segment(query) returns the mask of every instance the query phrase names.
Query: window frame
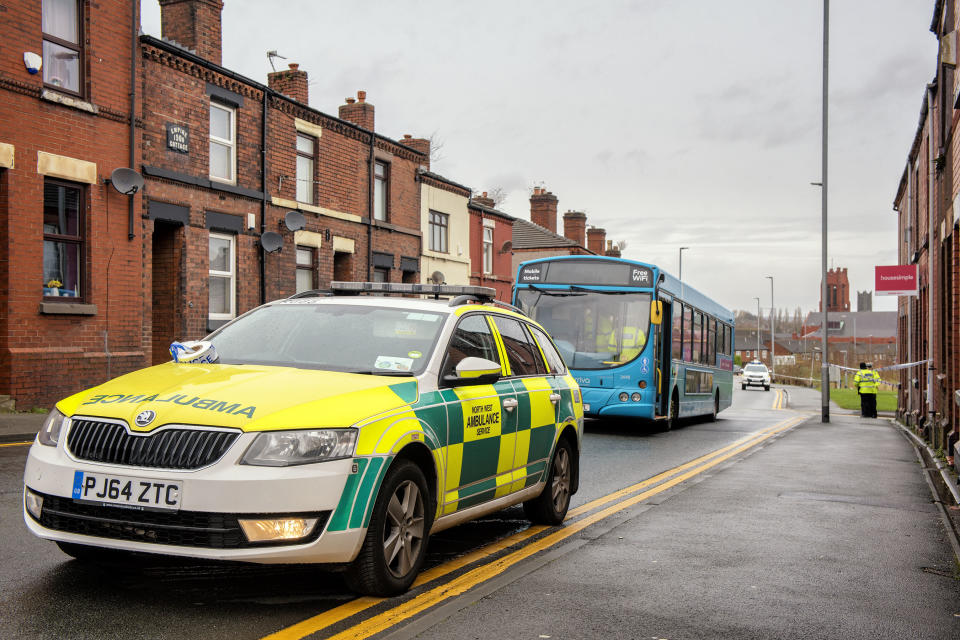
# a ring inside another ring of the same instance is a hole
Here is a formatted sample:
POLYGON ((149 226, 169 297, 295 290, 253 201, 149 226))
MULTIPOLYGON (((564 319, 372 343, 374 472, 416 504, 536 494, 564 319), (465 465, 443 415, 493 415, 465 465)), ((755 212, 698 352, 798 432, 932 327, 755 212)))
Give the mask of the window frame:
POLYGON ((534 337, 525 327, 526 323, 518 319, 498 314, 489 314, 490 318, 502 345, 511 373, 505 378, 519 378, 543 376, 548 375, 549 368, 543 357, 534 337), (520 330, 530 351, 533 366, 535 370, 533 372, 517 373, 514 369, 513 363, 511 359, 512 347, 508 346, 506 337, 498 322, 502 321, 506 323, 513 322, 520 326, 520 330))
POLYGON ((495 356, 491 361, 497 363, 501 368, 503 374, 506 370, 505 365, 501 358, 499 350, 497 346, 497 331, 495 326, 491 321, 490 314, 478 313, 469 313, 459 318, 451 333, 444 349, 444 353, 441 361, 440 372, 438 379, 441 386, 443 386, 445 376, 454 374, 456 365, 450 366, 450 348, 458 331, 464 323, 473 319, 478 318, 486 328, 491 341, 492 341, 493 350, 491 354, 495 356))
POLYGON ((390 170, 390 163, 383 160, 375 160, 373 176, 374 182, 374 201, 373 214, 374 220, 385 222, 389 221, 389 192, 390 170), (383 175, 378 175, 378 169, 382 168, 383 175), (378 196, 378 184, 380 188, 378 196))
POLYGON ((296 166, 296 181, 295 198, 297 202, 312 205, 316 204, 316 163, 318 140, 316 137, 297 131, 295 140, 296 166), (311 169, 309 177, 303 178, 299 175, 300 167, 300 157, 309 160, 311 169), (300 199, 301 181, 309 181, 308 189, 309 199, 305 200, 300 199), (301 138, 310 141, 312 150, 311 154, 301 151, 299 142, 301 138))
POLYGON ((212 99, 209 101, 211 120, 214 107, 227 112, 230 117, 230 128, 232 136, 231 140, 224 139, 214 135, 212 131, 212 126, 208 126, 208 137, 210 148, 215 144, 227 147, 230 151, 230 179, 213 175, 212 154, 208 148, 208 175, 210 180, 228 184, 237 184, 237 107, 212 99))
MULTIPOLYGON (((87 246, 86 231, 86 204, 87 192, 86 185, 58 179, 45 177, 43 182, 45 193, 47 184, 51 184, 66 188, 76 189, 79 193, 78 198, 78 210, 77 229, 78 235, 74 236, 65 234, 51 234, 43 232, 43 242, 54 242, 78 245, 77 286, 80 294, 76 296, 56 296, 42 295, 43 301, 53 301, 62 302, 66 300, 70 302, 83 302, 87 300, 86 253, 87 246)), ((45 210, 46 206, 44 195, 43 207, 45 210)))
POLYGON ((228 240, 230 244, 229 259, 230 271, 215 271, 208 263, 208 320, 215 321, 231 320, 236 317, 236 284, 237 280, 236 267, 236 256, 237 240, 236 235, 227 233, 220 233, 210 231, 208 241, 208 254, 210 241, 214 239, 228 240), (209 298, 210 282, 212 278, 227 278, 231 284, 228 288, 230 301, 230 313, 215 313, 210 310, 209 305, 209 298))
POLYGON ((493 273, 493 229, 489 227, 483 227, 482 246, 482 255, 483 265, 482 263, 483 274, 488 275, 493 273), (487 237, 489 231, 489 242, 487 237))
MULTIPOLYGON (((41 5, 41 59, 43 59, 43 40, 59 46, 75 51, 78 59, 78 77, 77 81, 78 87, 76 91, 60 86, 46 82, 43 71, 40 72, 44 87, 60 92, 83 98, 85 97, 85 54, 84 41, 85 37, 84 28, 84 11, 85 3, 81 0, 75 0, 77 21, 77 34, 78 42, 74 43, 49 34, 43 31, 42 16, 42 1, 41 5)), ((47 66, 44 60, 43 67, 47 66)))
POLYGON ((311 278, 311 287, 302 291, 307 291, 317 289, 317 276, 316 261, 317 251, 315 247, 302 245, 295 245, 295 287, 296 293, 300 293, 299 284, 297 278, 301 271, 308 271, 311 278), (304 263, 300 261, 300 251, 307 251, 310 257, 309 264, 304 263))
POLYGON ((444 213, 430 209, 428 216, 429 250, 439 253, 449 254, 449 214, 444 213), (435 246, 435 239, 438 239, 440 247, 435 246))

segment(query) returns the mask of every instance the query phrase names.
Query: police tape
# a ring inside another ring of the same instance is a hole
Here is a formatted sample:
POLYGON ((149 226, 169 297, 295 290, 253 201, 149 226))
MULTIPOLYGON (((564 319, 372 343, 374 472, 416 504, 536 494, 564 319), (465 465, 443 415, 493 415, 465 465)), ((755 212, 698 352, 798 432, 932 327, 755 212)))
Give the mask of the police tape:
POLYGON ((169 350, 174 362, 179 363, 202 364, 208 364, 215 363, 219 360, 219 356, 213 344, 207 341, 187 341, 185 342, 173 342, 170 346, 169 350))

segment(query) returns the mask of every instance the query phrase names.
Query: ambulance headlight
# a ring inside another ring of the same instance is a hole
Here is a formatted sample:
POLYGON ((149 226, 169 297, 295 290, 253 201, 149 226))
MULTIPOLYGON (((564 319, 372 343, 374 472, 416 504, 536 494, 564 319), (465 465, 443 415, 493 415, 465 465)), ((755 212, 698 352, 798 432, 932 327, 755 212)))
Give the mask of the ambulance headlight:
POLYGON ((242 457, 241 464, 278 467, 300 465, 351 457, 354 453, 357 437, 357 431, 353 429, 340 430, 328 429, 282 431, 260 433, 242 457))
POLYGON ((51 446, 57 446, 62 429, 66 422, 65 416, 54 407, 50 412, 38 433, 37 439, 40 444, 51 446))

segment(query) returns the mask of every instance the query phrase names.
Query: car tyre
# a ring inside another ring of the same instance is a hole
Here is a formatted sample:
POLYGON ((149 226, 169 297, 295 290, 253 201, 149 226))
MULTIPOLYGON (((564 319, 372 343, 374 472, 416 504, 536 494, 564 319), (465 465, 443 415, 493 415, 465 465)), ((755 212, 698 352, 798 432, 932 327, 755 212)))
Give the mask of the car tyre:
POLYGON ((770 390, 770 386, 769 385, 765 385, 764 387, 764 391, 768 391, 770 390))
POLYGON ((348 568, 345 575, 348 586, 353 590, 365 595, 386 597, 403 593, 412 585, 424 561, 432 516, 426 479, 420 468, 410 460, 401 460, 388 473, 377 496, 367 533, 358 556, 348 568))
POLYGON ((526 515, 535 524, 558 525, 562 523, 566 515, 570 502, 575 460, 571 446, 567 438, 561 438, 558 443, 551 464, 548 479, 544 488, 539 496, 522 504, 526 515))
POLYGON ((744 382, 742 385, 742 390, 746 390, 747 386, 744 382))
POLYGON ((712 414, 710 418, 710 422, 716 422, 719 410, 719 391, 715 391, 714 398, 712 414))

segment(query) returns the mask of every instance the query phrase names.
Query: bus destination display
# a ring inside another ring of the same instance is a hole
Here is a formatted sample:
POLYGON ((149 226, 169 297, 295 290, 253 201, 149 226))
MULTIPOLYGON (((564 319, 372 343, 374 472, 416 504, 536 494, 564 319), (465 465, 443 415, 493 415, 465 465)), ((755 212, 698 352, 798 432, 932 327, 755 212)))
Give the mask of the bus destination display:
POLYGON ((521 270, 518 284, 564 284, 649 287, 653 286, 653 273, 649 268, 617 262, 604 262, 592 260, 557 260, 557 261, 527 265, 521 270))

